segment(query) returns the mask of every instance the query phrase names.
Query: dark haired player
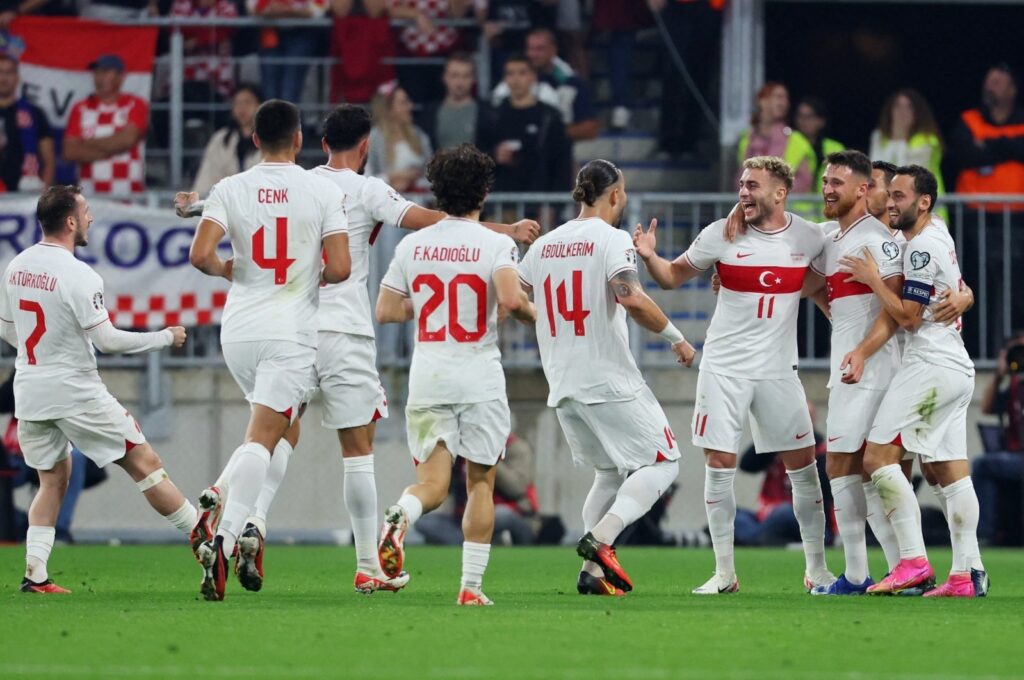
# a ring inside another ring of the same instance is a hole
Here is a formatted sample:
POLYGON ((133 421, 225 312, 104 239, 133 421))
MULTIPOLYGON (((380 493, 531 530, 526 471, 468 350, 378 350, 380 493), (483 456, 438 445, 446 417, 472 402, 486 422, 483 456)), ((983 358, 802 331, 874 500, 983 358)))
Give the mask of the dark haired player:
POLYGON ((261 164, 217 183, 207 200, 191 247, 190 263, 202 272, 232 281, 222 321, 221 341, 225 362, 252 408, 244 443, 234 451, 221 477, 227 488, 217 485, 204 491, 200 499, 203 520, 219 512, 223 492, 227 497, 215 539, 202 543, 195 554, 205 570, 201 591, 207 600, 223 600, 228 559, 238 545, 236 572, 244 587, 258 590, 261 538, 246 529, 271 466, 272 452, 286 454, 298 443, 298 417, 315 384, 319 284, 340 282, 348 278, 351 268, 343 193, 330 181, 310 174, 294 163, 302 142, 299 111, 293 104, 277 99, 263 103, 256 112, 254 142, 264 155, 261 164), (218 244, 229 235, 235 259, 224 261, 218 256, 218 244))
POLYGON ((87 245, 92 216, 79 186, 51 186, 37 202, 37 216, 44 234, 41 241, 16 256, 7 266, 0 284, 0 337, 18 349, 14 393, 19 442, 27 465, 38 472, 40 486, 29 509, 26 543, 26 570, 20 591, 28 593, 61 594, 70 593, 50 580, 47 567, 55 536, 55 524, 67 487, 72 465, 69 440, 100 467, 114 462, 130 475, 151 506, 185 534, 197 524, 197 509, 177 490, 131 414, 108 392, 97 371, 94 346, 107 354, 148 352, 185 343, 185 328, 171 327, 158 332, 135 333, 118 330, 111 324, 104 302, 104 283, 98 274, 74 255, 75 247, 87 245))
POLYGON ((538 311, 536 329, 544 371, 550 387, 548 405, 554 408, 576 464, 594 468, 594 481, 583 507, 584 534, 576 549, 585 560, 576 585, 580 594, 621 595, 632 589, 632 582, 618 561, 613 544, 620 533, 647 512, 678 476, 679 448, 663 410, 638 370, 629 346, 626 315, 667 341, 681 364, 691 366, 696 352, 645 291, 638 278, 635 250, 629 233, 618 228, 627 202, 624 177, 617 167, 604 160, 593 160, 580 170, 572 197, 581 204, 580 216, 543 236, 529 249, 520 266, 520 279, 534 295, 538 311))
POLYGON ((465 458, 468 496, 463 522, 463 566, 458 605, 492 605, 482 590, 482 580, 488 562, 494 522, 493 495, 496 463, 502 458, 511 424, 497 334, 498 305, 524 323, 534 323, 535 309, 520 286, 516 269, 519 251, 510 237, 490 231, 477 220, 494 178, 494 162, 471 145, 465 144, 437 153, 427 166, 427 176, 444 219, 401 240, 381 285, 375 316, 380 323, 416 321, 417 333, 411 368, 406 413, 408 443, 416 465, 417 483, 407 487, 396 504, 387 509, 378 550, 381 567, 391 579, 400 574, 404 563, 404 536, 421 515, 438 507, 447 496, 455 457, 465 458))

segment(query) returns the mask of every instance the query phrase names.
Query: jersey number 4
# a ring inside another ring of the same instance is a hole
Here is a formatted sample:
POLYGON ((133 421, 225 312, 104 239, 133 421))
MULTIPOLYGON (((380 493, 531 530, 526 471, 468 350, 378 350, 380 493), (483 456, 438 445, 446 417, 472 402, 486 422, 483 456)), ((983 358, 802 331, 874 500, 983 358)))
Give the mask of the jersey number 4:
POLYGON ((19 301, 19 309, 34 314, 36 321, 36 326, 25 341, 25 346, 28 364, 33 365, 37 364, 35 349, 46 331, 46 327, 44 310, 38 302, 23 299, 19 301))
POLYGON ((425 288, 430 290, 431 294, 422 307, 418 323, 418 338, 420 342, 441 342, 446 340, 448 332, 456 342, 478 342, 485 334, 487 329, 486 308, 488 294, 486 282, 479 276, 472 274, 460 274, 452 278, 446 285, 436 274, 420 274, 412 282, 412 292, 417 293, 425 288), (468 287, 476 296, 476 328, 470 331, 462 326, 459 320, 458 293, 460 286, 468 287), (448 297, 448 318, 447 325, 433 331, 428 330, 428 319, 448 297))
POLYGON ((295 260, 288 258, 287 218, 283 217, 276 218, 275 245, 275 257, 269 258, 266 254, 265 239, 266 227, 262 226, 252 235, 252 246, 253 260, 256 265, 263 269, 274 270, 275 285, 285 285, 287 281, 287 270, 295 260))
POLYGON ((575 270, 571 273, 572 295, 572 309, 568 304, 567 281, 563 281, 556 286, 554 297, 552 293, 553 286, 551 276, 546 277, 543 284, 545 303, 551 336, 556 337, 555 303, 557 306, 557 311, 564 320, 573 324, 574 334, 578 336, 586 336, 586 331, 584 322, 591 312, 583 308, 583 286, 581 270, 575 270))

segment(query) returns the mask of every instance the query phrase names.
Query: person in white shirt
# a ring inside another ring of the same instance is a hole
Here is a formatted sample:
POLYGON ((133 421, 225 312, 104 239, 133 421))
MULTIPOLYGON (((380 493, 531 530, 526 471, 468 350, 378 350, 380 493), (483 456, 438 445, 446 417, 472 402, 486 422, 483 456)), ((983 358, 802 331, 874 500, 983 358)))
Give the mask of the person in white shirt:
MULTIPOLYGON (((345 282, 321 286, 318 315, 317 381, 323 408, 322 426, 337 430, 345 470, 344 501, 351 520, 357 562, 354 586, 358 593, 400 589, 408 580, 407 574, 389 579, 380 569, 376 545, 378 518, 373 447, 376 420, 388 417, 387 398, 376 369, 376 348, 367 283, 370 265, 370 250, 376 243, 385 224, 416 230, 445 219, 445 214, 409 202, 380 179, 364 175, 370 148, 372 119, 364 107, 345 104, 334 109, 324 121, 322 147, 328 155, 326 163, 310 171, 336 184, 346 195, 351 273, 345 282)), ((292 450, 286 441, 278 445, 252 515, 248 519, 262 539, 257 559, 261 561, 267 530, 267 514, 285 475, 292 450)), ((539 232, 539 224, 529 219, 511 225, 484 223, 490 229, 530 244, 539 232)), ((203 204, 196 193, 178 193, 176 203, 180 216, 200 215, 203 204)))
POLYGON ((222 494, 227 496, 215 539, 202 544, 195 553, 205 570, 201 590, 207 600, 223 600, 226 577, 226 559, 238 545, 236 571, 243 586, 256 591, 262 586, 262 535, 249 522, 271 466, 271 452, 290 451, 298 441, 298 417, 315 384, 319 292, 321 283, 339 283, 351 274, 344 195, 336 185, 297 166, 294 159, 302 144, 299 110, 292 104, 277 99, 263 103, 256 113, 254 141, 263 154, 263 162, 249 170, 218 182, 207 201, 191 247, 190 262, 200 271, 232 281, 222 321, 221 341, 226 364, 252 407, 244 443, 232 455, 219 481, 200 496, 202 514, 216 516, 221 510, 222 494), (226 261, 218 256, 218 243, 229 236, 234 257, 226 261))
POLYGON ((974 388, 974 366, 963 344, 959 320, 950 326, 935 321, 931 308, 946 290, 958 291, 962 278, 950 232, 931 220, 938 189, 935 175, 921 166, 899 167, 889 189, 901 217, 895 226, 907 236, 902 296, 882 284, 877 264, 870 253, 840 260, 850 279, 869 286, 882 303, 887 315, 843 361, 852 379, 861 377, 866 361, 886 343, 898 325, 909 332, 903 362, 881 404, 870 432, 863 465, 878 490, 899 542, 901 558, 893 572, 866 592, 888 594, 914 589, 928 589, 934 582, 934 572, 927 558, 921 527, 920 510, 913 489, 898 466, 904 448, 929 463, 943 490, 953 549, 953 563, 947 582, 924 595, 946 597, 981 597, 988 592, 988 579, 980 555, 976 532, 979 513, 978 501, 969 474, 966 450, 967 414, 974 388))
POLYGON ((107 354, 147 352, 184 344, 186 333, 183 327, 170 327, 159 332, 134 333, 117 330, 111 323, 104 302, 104 283, 98 274, 74 255, 75 247, 87 245, 92 216, 79 187, 58 185, 48 189, 37 202, 37 213, 43 240, 16 256, 7 267, 0 286, 0 337, 18 349, 14 389, 18 436, 26 464, 38 472, 40 487, 29 509, 25 575, 21 585, 21 592, 63 594, 71 592, 50 580, 47 567, 55 536, 55 524, 71 474, 70 442, 101 467, 114 462, 130 475, 151 506, 177 528, 187 534, 195 528, 206 533, 190 536, 194 540, 209 535, 209 525, 197 522, 198 512, 171 481, 158 454, 151 448, 133 416, 108 392, 97 371, 94 346, 107 354))
POLYGON ((576 464, 594 468, 594 483, 582 509, 585 533, 576 550, 585 560, 576 585, 580 594, 622 595, 632 589, 632 581, 619 562, 613 545, 620 532, 644 515, 677 478, 679 452, 675 436, 660 405, 645 382, 630 351, 626 315, 650 331, 660 334, 684 366, 691 366, 696 351, 643 290, 636 268, 636 253, 629 233, 618 229, 627 202, 625 180, 620 170, 606 160, 593 160, 580 169, 572 196, 581 206, 580 216, 541 237, 529 250, 520 265, 520 279, 528 292, 533 292, 538 310, 536 330, 544 371, 550 387, 548 405, 554 407, 576 464))
POLYGON ((813 428, 804 391, 797 375, 797 317, 802 286, 811 261, 823 251, 825 238, 819 226, 785 211, 785 203, 793 181, 792 169, 778 157, 756 157, 745 160, 739 191, 739 207, 748 229, 731 240, 726 233, 727 219, 718 220, 704 229, 686 252, 671 262, 656 254, 655 221, 646 232, 638 224, 633 240, 652 277, 664 289, 676 288, 715 265, 722 286, 705 342, 698 380, 692 442, 706 451, 705 501, 716 564, 714 576, 692 592, 702 595, 738 592, 739 585, 734 565, 735 470, 746 423, 749 419, 757 452, 780 452, 792 485, 794 510, 800 527, 806 563, 804 586, 809 590, 836 580, 826 567, 824 548, 825 521, 820 484, 816 467, 813 428))
POLYGON ((494 161, 471 145, 465 144, 437 153, 426 169, 439 208, 450 216, 401 240, 382 283, 375 316, 380 323, 416 321, 417 332, 409 379, 409 392, 406 412, 408 441, 416 466, 416 480, 386 512, 378 550, 382 570, 392 579, 402 572, 405 534, 421 515, 438 507, 447 496, 455 457, 465 458, 468 496, 463 522, 463 569, 458 605, 492 605, 481 588, 489 556, 494 520, 493 491, 496 465, 503 456, 510 429, 510 416, 497 337, 498 306, 524 323, 534 324, 537 312, 520 285, 517 274, 518 248, 509 237, 486 229, 477 220, 494 178, 494 161))

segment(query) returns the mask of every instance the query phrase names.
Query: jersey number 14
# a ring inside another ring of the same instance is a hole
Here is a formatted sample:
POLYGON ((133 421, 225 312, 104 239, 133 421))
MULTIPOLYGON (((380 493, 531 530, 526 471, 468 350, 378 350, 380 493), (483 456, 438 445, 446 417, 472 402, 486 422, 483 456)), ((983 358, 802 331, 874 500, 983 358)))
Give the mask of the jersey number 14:
POLYGON ((557 311, 564 320, 573 324, 574 334, 578 336, 586 336, 586 331, 584 323, 591 311, 583 309, 583 286, 581 270, 575 270, 571 272, 572 302, 571 309, 568 303, 569 294, 567 290, 567 281, 563 281, 554 287, 554 297, 552 293, 552 280, 550 275, 545 278, 543 285, 544 296, 551 337, 557 337, 555 313, 555 304, 557 304, 557 311))

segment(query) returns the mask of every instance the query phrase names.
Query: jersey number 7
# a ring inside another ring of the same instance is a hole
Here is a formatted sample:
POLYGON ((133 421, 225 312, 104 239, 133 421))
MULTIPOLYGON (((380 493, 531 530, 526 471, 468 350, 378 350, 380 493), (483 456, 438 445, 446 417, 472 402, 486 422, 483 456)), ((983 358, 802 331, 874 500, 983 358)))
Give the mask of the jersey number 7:
POLYGON ((37 364, 35 352, 36 347, 46 331, 46 327, 44 310, 38 302, 34 301, 21 299, 19 302, 19 309, 25 311, 33 313, 36 320, 36 326, 25 341, 25 346, 29 366, 37 364))

